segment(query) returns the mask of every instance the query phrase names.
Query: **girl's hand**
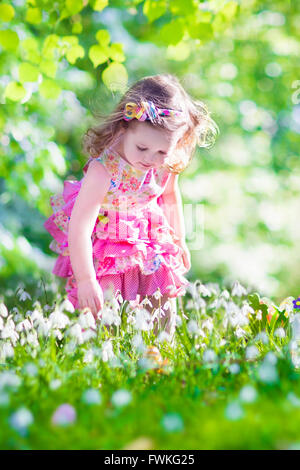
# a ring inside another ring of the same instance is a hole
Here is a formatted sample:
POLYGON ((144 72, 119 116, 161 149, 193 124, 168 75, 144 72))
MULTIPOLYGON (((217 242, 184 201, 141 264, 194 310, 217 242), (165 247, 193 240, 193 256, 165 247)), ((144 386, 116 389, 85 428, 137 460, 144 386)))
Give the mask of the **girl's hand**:
POLYGON ((183 259, 183 263, 187 271, 189 271, 191 267, 191 257, 190 252, 185 241, 186 240, 182 240, 178 239, 178 240, 176 243, 181 247, 183 251, 182 258, 183 259))
POLYGON ((98 318, 97 313, 103 308, 104 302, 103 292, 99 284, 96 279, 90 279, 82 280, 77 282, 78 294, 78 298, 79 308, 82 309, 88 307, 91 311, 96 321, 98 318))

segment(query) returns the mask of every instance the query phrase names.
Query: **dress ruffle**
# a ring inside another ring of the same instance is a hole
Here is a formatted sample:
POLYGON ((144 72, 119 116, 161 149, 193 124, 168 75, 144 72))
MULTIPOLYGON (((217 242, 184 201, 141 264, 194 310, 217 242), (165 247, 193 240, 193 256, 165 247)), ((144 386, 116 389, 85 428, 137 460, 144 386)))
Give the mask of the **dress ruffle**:
MULTIPOLYGON (((183 250, 174 241, 175 234, 173 229, 169 224, 157 200, 153 200, 142 208, 119 211, 101 208, 92 233, 93 259, 97 279, 103 290, 112 285, 115 291, 120 291, 124 300, 135 300, 138 293, 142 296, 151 295, 159 288, 161 293, 173 297, 185 294, 189 281, 182 275, 187 271, 183 264, 182 259, 183 250)), ((68 245, 68 229, 69 221, 75 201, 81 186, 81 181, 74 181, 66 180, 64 184, 64 189, 61 195, 52 196, 50 200, 54 213, 45 221, 44 226, 53 238, 50 248, 59 255, 52 272, 58 276, 68 278, 66 288, 69 299, 77 309, 77 288, 70 260, 68 245)))

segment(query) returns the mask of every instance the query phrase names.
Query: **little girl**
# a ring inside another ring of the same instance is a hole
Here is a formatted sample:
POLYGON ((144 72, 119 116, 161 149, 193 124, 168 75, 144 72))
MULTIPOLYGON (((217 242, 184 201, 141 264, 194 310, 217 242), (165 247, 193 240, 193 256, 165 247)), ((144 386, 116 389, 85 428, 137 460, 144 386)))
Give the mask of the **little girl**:
POLYGON ((219 130, 202 102, 191 99, 175 76, 166 74, 144 77, 130 87, 114 110, 99 127, 88 130, 85 136, 85 147, 90 157, 83 169, 84 175, 81 181, 65 181, 63 194, 50 197, 54 212, 46 221, 44 226, 54 238, 49 247, 59 255, 52 273, 67 278, 66 289, 69 299, 76 308, 89 307, 96 319, 101 312, 104 300, 103 291, 110 288, 116 295, 121 293, 123 299, 141 302, 146 296, 151 303, 145 302, 144 306, 151 314, 160 306, 165 308, 161 323, 171 337, 175 331, 176 297, 186 294, 187 279, 183 276, 190 268, 190 254, 185 241, 183 212, 178 183, 178 174, 184 170, 190 161, 196 145, 208 147, 205 141, 210 131, 214 136, 219 130))

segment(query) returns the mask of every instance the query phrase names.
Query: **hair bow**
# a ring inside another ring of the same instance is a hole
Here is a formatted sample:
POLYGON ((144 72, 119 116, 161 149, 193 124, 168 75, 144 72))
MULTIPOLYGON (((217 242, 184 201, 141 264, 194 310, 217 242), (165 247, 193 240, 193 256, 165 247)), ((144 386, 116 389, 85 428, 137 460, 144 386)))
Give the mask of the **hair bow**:
POLYGON ((152 101, 141 101, 141 104, 139 106, 137 103, 131 102, 126 103, 123 115, 123 118, 127 121, 131 120, 131 119, 135 118, 141 121, 149 120, 153 120, 159 116, 174 116, 181 115, 182 111, 170 109, 163 109, 156 107, 152 101))

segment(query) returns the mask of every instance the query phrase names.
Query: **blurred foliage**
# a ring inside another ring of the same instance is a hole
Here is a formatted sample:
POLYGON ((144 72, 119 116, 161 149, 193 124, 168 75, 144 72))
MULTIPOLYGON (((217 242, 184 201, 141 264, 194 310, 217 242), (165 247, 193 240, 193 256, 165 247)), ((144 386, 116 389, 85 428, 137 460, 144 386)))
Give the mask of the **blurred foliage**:
POLYGON ((300 250, 298 223, 300 176, 298 158, 300 123, 299 31, 300 21, 299 3, 289 1, 241 2, 229 1, 165 0, 153 1, 59 0, 52 2, 45 0, 14 1, 0 3, 0 94, 1 98, 0 117, 0 283, 11 288, 18 279, 39 279, 42 274, 50 271, 54 261, 53 255, 49 248, 50 238, 42 223, 51 213, 49 196, 62 190, 62 181, 69 176, 82 177, 82 167, 86 159, 81 150, 81 137, 93 120, 93 112, 100 108, 108 111, 115 105, 128 85, 143 76, 166 72, 176 74, 185 88, 192 96, 205 102, 222 132, 212 150, 198 149, 195 158, 180 179, 184 202, 201 205, 203 217, 199 222, 203 237, 200 246, 187 239, 192 249, 192 268, 187 277, 229 283, 236 278, 278 299, 288 295, 298 296, 300 250))

